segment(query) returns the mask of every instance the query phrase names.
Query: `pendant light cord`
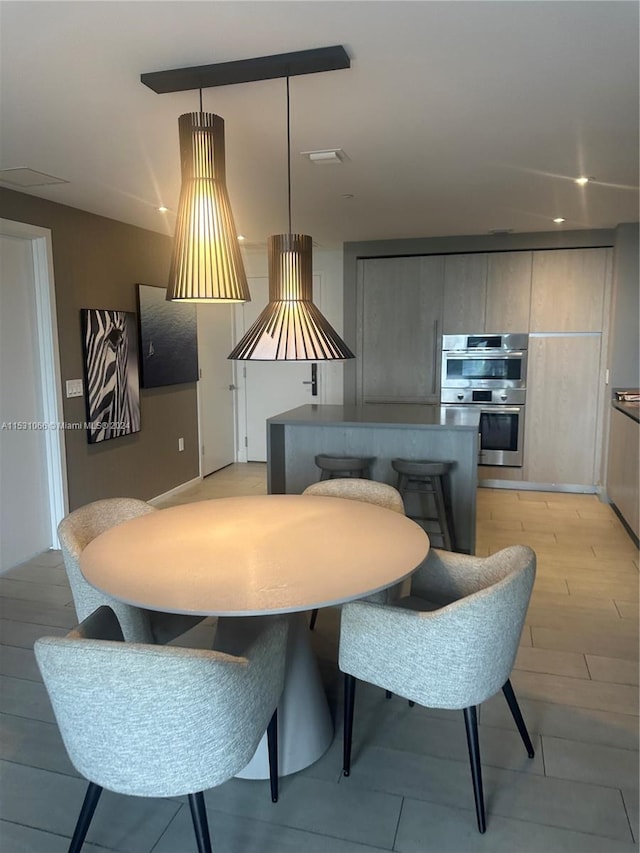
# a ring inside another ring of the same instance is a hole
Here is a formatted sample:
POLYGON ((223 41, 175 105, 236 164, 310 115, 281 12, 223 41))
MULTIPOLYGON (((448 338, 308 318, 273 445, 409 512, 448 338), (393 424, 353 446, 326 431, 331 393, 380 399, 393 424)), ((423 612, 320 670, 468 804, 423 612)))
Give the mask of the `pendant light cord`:
POLYGON ((288 178, 288 228, 289 234, 291 234, 292 228, 291 223, 292 219, 291 214, 291 145, 290 122, 290 79, 287 74, 286 81, 287 111, 287 156, 288 178))
POLYGON ((204 113, 203 112, 202 91, 202 88, 200 88, 199 91, 199 96, 200 114, 204 113))

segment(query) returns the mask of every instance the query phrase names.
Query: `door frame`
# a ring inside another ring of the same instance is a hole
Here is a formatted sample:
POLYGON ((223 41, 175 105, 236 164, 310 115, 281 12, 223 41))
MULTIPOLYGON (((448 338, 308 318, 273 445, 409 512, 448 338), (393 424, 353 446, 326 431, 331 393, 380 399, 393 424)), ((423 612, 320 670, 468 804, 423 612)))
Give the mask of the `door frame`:
POLYGON ((43 418, 48 427, 44 432, 46 452, 52 547, 57 547, 57 525, 68 512, 68 490, 64 434, 62 385, 60 365, 51 230, 45 228, 11 220, 0 218, 0 235, 29 241, 31 245, 34 279, 34 289, 38 359, 41 380, 40 389, 43 406, 43 418))

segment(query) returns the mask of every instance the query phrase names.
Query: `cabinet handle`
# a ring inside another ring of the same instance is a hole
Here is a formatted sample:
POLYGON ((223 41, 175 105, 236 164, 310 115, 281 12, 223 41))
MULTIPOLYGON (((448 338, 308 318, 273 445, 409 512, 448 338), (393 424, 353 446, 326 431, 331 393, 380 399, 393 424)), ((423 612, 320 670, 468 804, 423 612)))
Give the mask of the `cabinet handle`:
POLYGON ((433 359, 432 380, 431 394, 436 394, 436 385, 437 379, 436 375, 437 371, 438 355, 438 332, 439 322, 436 318, 434 321, 433 359))

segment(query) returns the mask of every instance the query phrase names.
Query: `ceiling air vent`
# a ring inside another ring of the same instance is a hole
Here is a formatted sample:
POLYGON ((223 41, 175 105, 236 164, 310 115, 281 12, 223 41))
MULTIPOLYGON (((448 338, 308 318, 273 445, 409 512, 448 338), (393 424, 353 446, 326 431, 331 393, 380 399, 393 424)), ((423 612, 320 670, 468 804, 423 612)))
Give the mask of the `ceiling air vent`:
POLYGON ((24 188, 28 188, 49 185, 69 183, 67 180, 63 179, 25 167, 15 167, 17 168, 0 169, 0 182, 5 183, 24 188))

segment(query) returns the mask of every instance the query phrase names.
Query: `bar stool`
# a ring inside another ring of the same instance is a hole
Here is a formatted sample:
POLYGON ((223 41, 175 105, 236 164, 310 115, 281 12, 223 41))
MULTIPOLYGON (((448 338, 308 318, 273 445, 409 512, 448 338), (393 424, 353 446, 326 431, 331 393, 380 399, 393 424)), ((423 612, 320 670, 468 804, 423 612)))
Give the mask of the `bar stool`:
POLYGON ((375 457, 343 457, 320 454, 315 456, 315 465, 321 469, 321 480, 337 478, 356 478, 371 479, 371 466, 375 460, 375 457))
POLYGON ((445 497, 444 481, 454 463, 424 460, 392 459, 391 465, 398 474, 397 488, 403 497, 407 516, 419 523, 430 535, 439 535, 442 539, 442 548, 449 551, 454 550, 454 529, 451 508, 445 497), (430 530, 426 522, 437 523, 438 530, 430 530), (417 512, 412 510, 417 507, 417 512))

